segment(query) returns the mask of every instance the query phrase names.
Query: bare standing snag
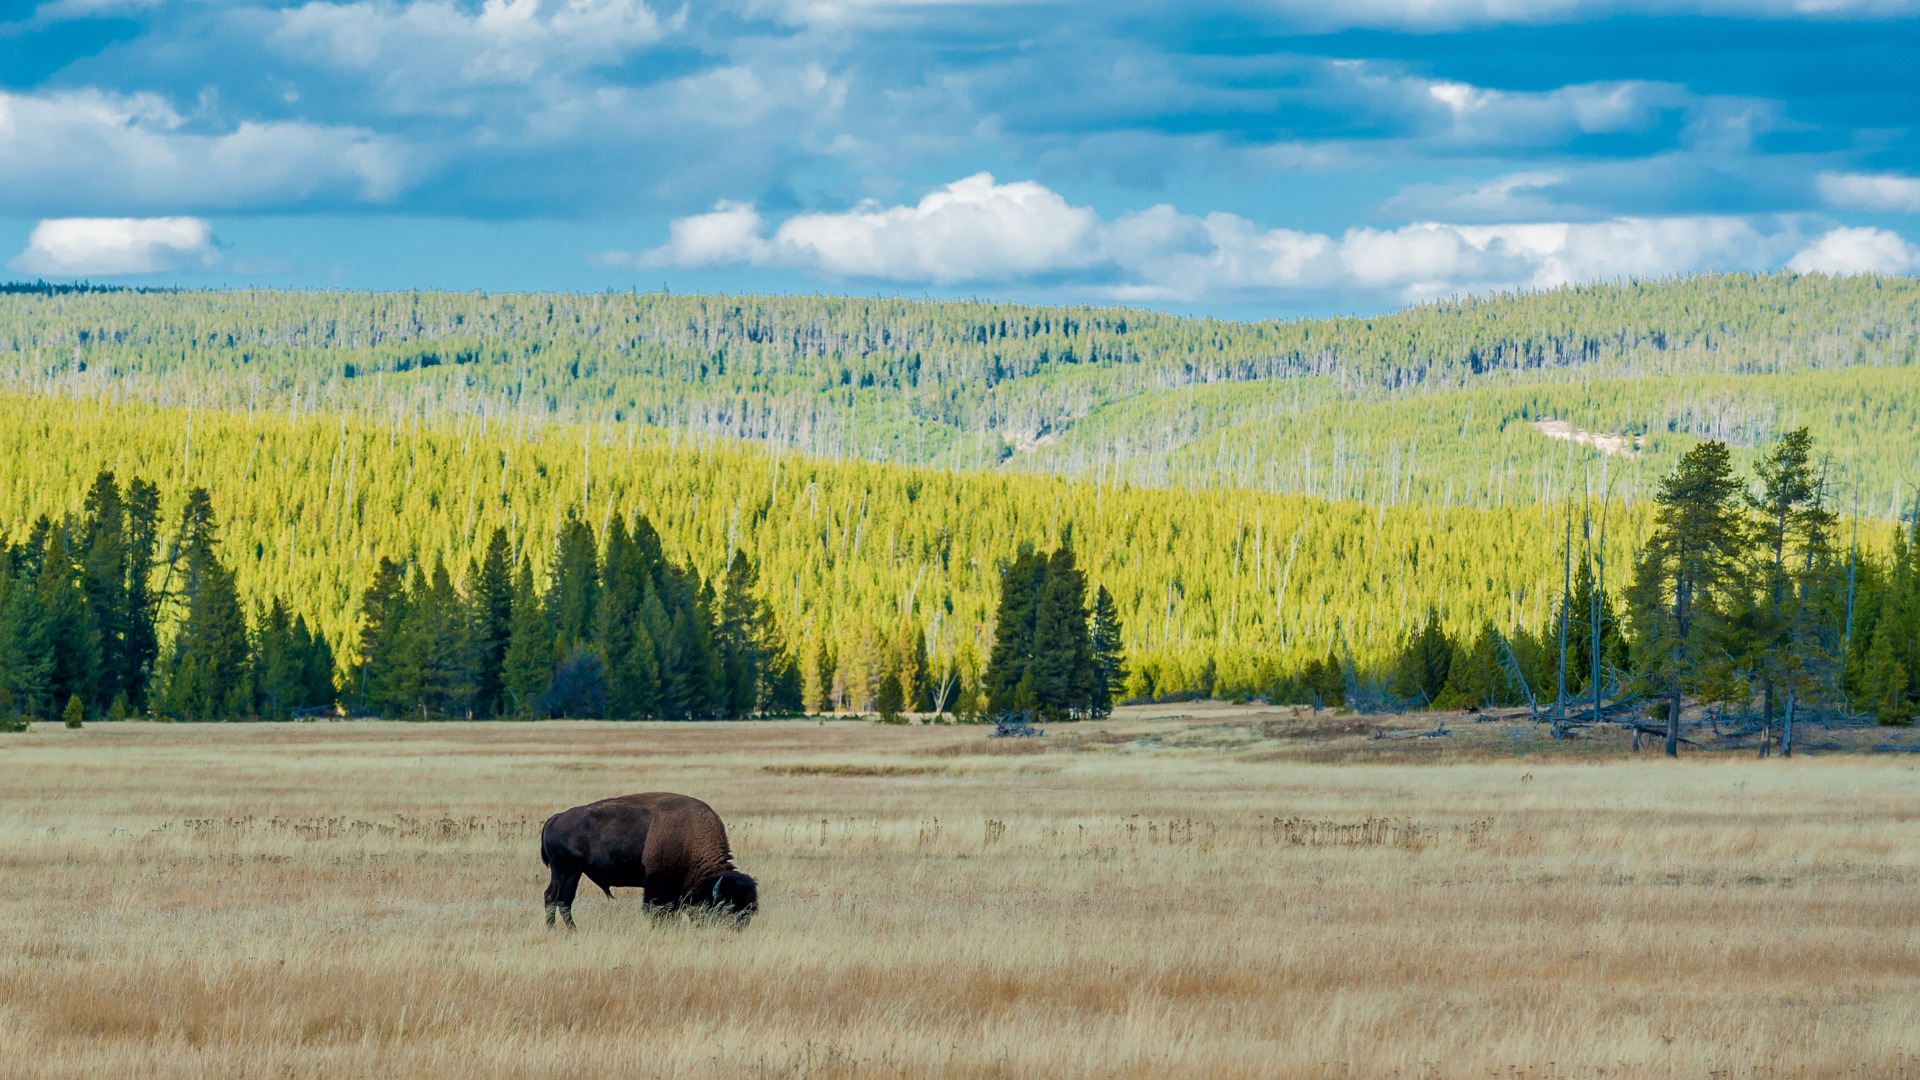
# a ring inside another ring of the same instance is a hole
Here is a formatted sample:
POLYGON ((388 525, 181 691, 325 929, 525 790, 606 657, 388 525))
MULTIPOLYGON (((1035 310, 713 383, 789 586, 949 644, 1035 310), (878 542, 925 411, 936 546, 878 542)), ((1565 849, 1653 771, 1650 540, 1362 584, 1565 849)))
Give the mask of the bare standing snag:
POLYGON ((654 792, 617 797, 563 811, 547 820, 541 833, 541 857, 552 873, 545 895, 547 925, 552 927, 557 913, 570 930, 574 925, 570 909, 582 874, 612 898, 612 887, 641 888, 645 905, 656 914, 691 908, 730 916, 743 927, 757 909, 757 886, 753 879, 734 868, 723 822, 705 802, 681 794, 654 792))

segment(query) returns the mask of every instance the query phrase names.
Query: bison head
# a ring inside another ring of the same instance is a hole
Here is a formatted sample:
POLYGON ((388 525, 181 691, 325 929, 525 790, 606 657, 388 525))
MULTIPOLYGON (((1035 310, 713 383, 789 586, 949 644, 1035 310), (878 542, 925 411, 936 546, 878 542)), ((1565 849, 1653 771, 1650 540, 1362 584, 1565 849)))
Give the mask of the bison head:
POLYGON ((757 886, 753 878, 738 871, 729 871, 719 875, 702 885, 695 894, 698 904, 719 916, 730 917, 743 928, 758 908, 757 886))

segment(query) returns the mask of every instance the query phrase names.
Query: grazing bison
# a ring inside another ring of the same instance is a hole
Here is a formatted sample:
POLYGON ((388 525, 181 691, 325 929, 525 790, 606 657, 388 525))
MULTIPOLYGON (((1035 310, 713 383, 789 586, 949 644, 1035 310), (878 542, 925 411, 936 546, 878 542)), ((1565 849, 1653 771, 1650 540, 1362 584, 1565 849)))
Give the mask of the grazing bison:
POLYGON ((582 874, 612 898, 612 887, 641 888, 648 910, 659 914, 690 908, 731 916, 742 927, 757 909, 757 886, 752 878, 734 869, 725 829, 718 815, 704 802, 684 795, 656 792, 617 797, 566 810, 548 819, 541 832, 541 859, 552 871, 545 897, 547 925, 554 926, 556 912, 573 929, 571 906, 582 874))

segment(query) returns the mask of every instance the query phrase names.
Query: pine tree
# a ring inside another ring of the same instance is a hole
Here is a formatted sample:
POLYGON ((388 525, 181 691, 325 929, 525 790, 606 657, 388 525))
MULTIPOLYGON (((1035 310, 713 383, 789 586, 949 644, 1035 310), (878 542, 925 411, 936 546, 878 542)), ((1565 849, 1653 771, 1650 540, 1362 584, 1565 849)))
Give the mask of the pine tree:
POLYGON ((53 650, 38 590, 33 580, 10 576, 0 587, 5 592, 3 614, 0 618, 0 688, 6 692, 13 708, 25 715, 52 718, 51 680, 54 664, 53 650))
POLYGON ((754 591, 757 586, 757 569, 743 551, 734 551, 728 563, 714 640, 722 670, 723 689, 719 705, 720 715, 728 719, 741 719, 755 712, 761 696, 763 676, 768 660, 762 641, 761 604, 754 591))
POLYGON ((131 614, 127 594, 128 560, 126 526, 126 510, 113 472, 101 470, 86 497, 82 563, 83 584, 96 634, 97 672, 92 701, 95 712, 104 712, 111 702, 134 688, 128 685, 127 642, 131 614))
POLYGON ((912 712, 927 713, 934 712, 932 688, 930 682, 930 666, 924 629, 908 621, 902 628, 903 637, 899 650, 902 685, 907 707, 912 712))
POLYGON ((1121 694, 1128 675, 1124 649, 1124 634, 1117 606, 1104 585, 1096 588, 1090 632, 1094 674, 1094 692, 1091 714, 1097 719, 1109 715, 1116 698, 1121 694))
POLYGON ((890 670, 882 677, 876 703, 876 707, 882 723, 893 724, 902 722, 901 714, 905 707, 905 699, 901 680, 898 673, 890 670))
POLYGON ((1442 624, 1438 608, 1430 608, 1422 628, 1409 638, 1396 661, 1394 672, 1394 692, 1401 697, 1429 704, 1435 703, 1440 699, 1453 668, 1456 646, 1442 624))
POLYGON ((53 656, 53 664, 48 686, 53 701, 63 702, 76 695, 84 702, 96 696, 99 667, 99 637, 83 585, 81 571, 71 557, 71 533, 63 526, 45 539, 36 586, 53 656))
POLYGON ((1031 706, 1031 698, 1037 693, 1029 681, 1027 702, 1023 704, 1020 689, 1034 653, 1035 622, 1048 567, 1047 557, 1029 549, 1021 551, 1002 575, 999 602, 995 617, 993 642, 984 679, 989 709, 993 714, 1031 706))
POLYGON ((535 590, 530 562, 523 555, 516 575, 512 609, 512 623, 508 646, 503 661, 503 690, 508 702, 508 714, 521 719, 537 719, 552 679, 554 663, 553 638, 549 620, 535 590))
POLYGON ((822 635, 816 643, 813 665, 817 696, 810 704, 814 712, 825 713, 837 711, 834 699, 835 665, 828 648, 826 637, 822 635))
POLYGON ((1035 611, 1032 652, 1027 671, 1034 683, 1034 706, 1048 719, 1077 719, 1090 713, 1094 694, 1094 669, 1085 598, 1085 575, 1077 568, 1072 548, 1060 547, 1048 559, 1041 595, 1035 611))
POLYGON ((129 483, 124 502, 126 521, 126 620, 121 671, 118 680, 134 710, 143 711, 148 707, 149 688, 159 657, 159 611, 162 598, 151 580, 158 554, 161 523, 160 496, 158 485, 136 478, 129 483))
POLYGON ((547 613, 553 624, 558 651, 564 656, 577 647, 591 643, 596 625, 596 613, 600 590, 600 579, 596 546, 591 529, 580 520, 568 520, 562 527, 556 540, 555 553, 547 599, 547 613))
POLYGON ((283 600, 277 595, 257 619, 253 650, 260 716, 269 720, 285 720, 303 703, 305 678, 301 657, 296 651, 293 620, 283 600))
POLYGON ((293 651, 298 660, 300 693, 299 708, 319 708, 333 705, 337 699, 334 675, 334 657, 331 647, 324 636, 311 634, 304 615, 295 615, 292 631, 293 651))
POLYGON ((415 627, 412 636, 417 643, 418 673, 416 706, 426 718, 464 718, 469 712, 474 692, 474 657, 469 610, 464 599, 457 594, 443 559, 436 558, 431 578, 426 581, 411 604, 415 627))
POLYGON ((510 544, 506 529, 498 526, 493 531, 477 573, 470 573, 468 586, 473 608, 476 668, 474 678, 477 711, 485 715, 500 715, 502 710, 505 653, 511 636, 514 592, 510 544))
POLYGON ((1711 663, 1725 652, 1714 647, 1719 618, 1738 585, 1739 562, 1745 550, 1746 526, 1740 512, 1741 486, 1733 474, 1727 447, 1719 442, 1703 442, 1688 452, 1672 474, 1663 480, 1655 500, 1654 530, 1636 565, 1629 601, 1640 636, 1635 648, 1635 669, 1652 689, 1666 698, 1668 713, 1666 754, 1677 757, 1682 694, 1714 677, 1711 663))
POLYGON ((170 679, 167 712, 177 718, 194 720, 246 717, 255 706, 247 623, 232 573, 219 561, 208 536, 189 549, 188 560, 195 568, 188 578, 196 585, 187 595, 188 610, 173 647, 174 676, 170 679))
POLYGON ((382 715, 396 714, 400 706, 393 699, 394 667, 398 659, 398 647, 406 619, 406 597, 404 567, 383 556, 376 569, 373 580, 362 594, 358 653, 353 674, 361 708, 382 715))
POLYGON ((86 713, 84 706, 79 695, 73 695, 68 698, 63 714, 64 726, 70 729, 82 729, 86 713))

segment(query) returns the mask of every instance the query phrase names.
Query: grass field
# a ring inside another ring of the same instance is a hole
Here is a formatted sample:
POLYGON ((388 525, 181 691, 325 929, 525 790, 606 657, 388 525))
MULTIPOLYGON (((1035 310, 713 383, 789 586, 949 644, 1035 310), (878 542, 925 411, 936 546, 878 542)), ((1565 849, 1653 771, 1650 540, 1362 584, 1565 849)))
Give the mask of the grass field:
POLYGON ((1634 758, 1606 740, 1373 741, 1348 719, 1187 706, 1185 719, 1140 710, 1043 739, 986 741, 983 729, 808 722, 723 725, 505 724, 97 725, 0 737, 0 1077, 1041 1077, 1920 1077, 1920 757, 1842 755, 1759 761, 1746 754, 1634 758), (728 821, 740 866, 760 879, 764 910, 746 931, 646 921, 635 893, 610 902, 583 887, 574 935, 544 929, 535 830, 550 812, 607 795, 663 788, 706 798, 728 821))

